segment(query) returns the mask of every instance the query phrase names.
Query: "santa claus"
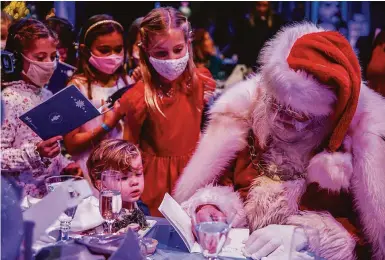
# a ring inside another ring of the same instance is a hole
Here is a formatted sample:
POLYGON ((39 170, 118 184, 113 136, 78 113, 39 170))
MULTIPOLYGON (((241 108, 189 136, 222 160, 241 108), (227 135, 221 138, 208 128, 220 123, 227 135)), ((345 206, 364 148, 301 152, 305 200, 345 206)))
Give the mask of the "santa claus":
MULTIPOLYGON (((284 28, 266 44, 260 56, 261 68, 258 74, 247 80, 236 85, 223 94, 211 109, 211 120, 194 155, 176 185, 174 196, 191 216, 195 213, 198 221, 205 221, 215 215, 230 215, 236 210, 237 218, 233 224, 238 227, 247 224, 253 233, 246 243, 245 252, 255 259, 269 255, 284 243, 286 231, 299 226, 309 226, 318 230, 319 238, 319 255, 326 259, 385 259, 385 100, 366 86, 361 80, 360 66, 355 54, 348 41, 337 32, 325 31, 308 22, 284 28)), ((311 238, 308 245, 311 252, 316 246, 311 238)))

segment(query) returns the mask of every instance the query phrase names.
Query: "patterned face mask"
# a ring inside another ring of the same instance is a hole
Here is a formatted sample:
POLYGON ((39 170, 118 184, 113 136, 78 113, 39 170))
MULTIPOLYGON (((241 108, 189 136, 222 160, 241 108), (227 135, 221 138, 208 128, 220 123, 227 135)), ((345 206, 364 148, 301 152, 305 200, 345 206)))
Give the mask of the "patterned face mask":
POLYGON ((189 52, 187 51, 184 57, 177 59, 164 60, 160 60, 150 56, 149 60, 152 65, 154 68, 160 75, 169 80, 172 81, 178 78, 184 71, 186 69, 187 63, 189 59, 189 52))

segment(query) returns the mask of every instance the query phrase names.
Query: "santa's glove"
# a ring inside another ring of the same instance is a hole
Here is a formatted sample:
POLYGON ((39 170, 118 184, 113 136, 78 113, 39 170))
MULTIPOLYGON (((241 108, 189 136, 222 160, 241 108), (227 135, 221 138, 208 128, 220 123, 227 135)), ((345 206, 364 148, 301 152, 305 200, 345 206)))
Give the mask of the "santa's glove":
POLYGON ((290 245, 292 250, 297 252, 303 249, 307 246, 307 238, 304 230, 295 226, 291 225, 277 225, 273 224, 258 230, 254 231, 251 235, 247 240, 243 252, 246 257, 250 257, 255 260, 259 260, 264 257, 268 256, 280 247, 286 245, 290 245))
POLYGON ((312 256, 311 256, 306 252, 300 252, 294 251, 290 252, 290 254, 285 250, 283 246, 281 246, 278 248, 272 253, 270 255, 266 257, 262 257, 261 260, 281 260, 285 259, 296 260, 313 260, 316 259, 312 256))

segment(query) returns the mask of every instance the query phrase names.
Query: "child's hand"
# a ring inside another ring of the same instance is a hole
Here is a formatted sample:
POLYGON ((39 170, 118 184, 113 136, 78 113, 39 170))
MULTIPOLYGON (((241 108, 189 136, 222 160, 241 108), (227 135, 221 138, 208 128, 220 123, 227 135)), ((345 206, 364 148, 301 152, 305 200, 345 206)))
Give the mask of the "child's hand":
POLYGON ((199 207, 196 212, 195 218, 192 219, 192 231, 196 239, 198 238, 197 233, 196 235, 195 225, 203 222, 222 221, 220 220, 226 219, 226 217, 216 206, 212 205, 204 205, 200 207, 199 207))
POLYGON ((60 152, 60 145, 59 141, 60 141, 64 138, 61 136, 55 136, 57 137, 53 137, 45 141, 39 142, 36 147, 37 150, 41 157, 49 158, 53 158, 57 156, 60 152))
MULTIPOLYGON (((108 126, 111 128, 115 127, 119 120, 123 118, 123 116, 120 112, 120 104, 118 99, 114 104, 114 107, 107 112, 104 111, 109 110, 106 108, 101 112, 105 112, 103 115, 103 122, 108 126)), ((102 100, 102 106, 106 103, 104 102, 106 101, 102 100)))
POLYGON ((79 165, 80 164, 74 163, 69 163, 62 171, 62 175, 70 175, 74 176, 83 177, 83 173, 79 165))
POLYGON ((140 67, 138 67, 140 66, 136 67, 132 73, 131 78, 132 76, 132 78, 135 82, 139 81, 142 77, 142 75, 140 67))
POLYGON ((226 217, 218 208, 213 205, 203 205, 196 213, 196 220, 197 224, 201 222, 206 222, 217 221, 221 219, 226 219, 226 217))

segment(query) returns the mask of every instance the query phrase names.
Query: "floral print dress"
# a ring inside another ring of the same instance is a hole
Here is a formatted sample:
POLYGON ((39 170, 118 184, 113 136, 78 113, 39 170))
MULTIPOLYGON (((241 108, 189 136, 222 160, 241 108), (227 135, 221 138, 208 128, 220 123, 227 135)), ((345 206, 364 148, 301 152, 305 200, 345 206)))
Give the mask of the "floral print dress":
POLYGON ((43 140, 26 125, 18 117, 41 103, 53 95, 51 92, 43 88, 38 88, 21 80, 2 84, 3 113, 4 117, 1 128, 1 174, 6 177, 11 179, 19 186, 23 188, 23 195, 29 195, 33 197, 40 198, 46 194, 46 190, 44 181, 48 176, 58 175, 71 162, 60 154, 52 159, 46 158, 42 159, 36 150, 36 144, 43 140))

